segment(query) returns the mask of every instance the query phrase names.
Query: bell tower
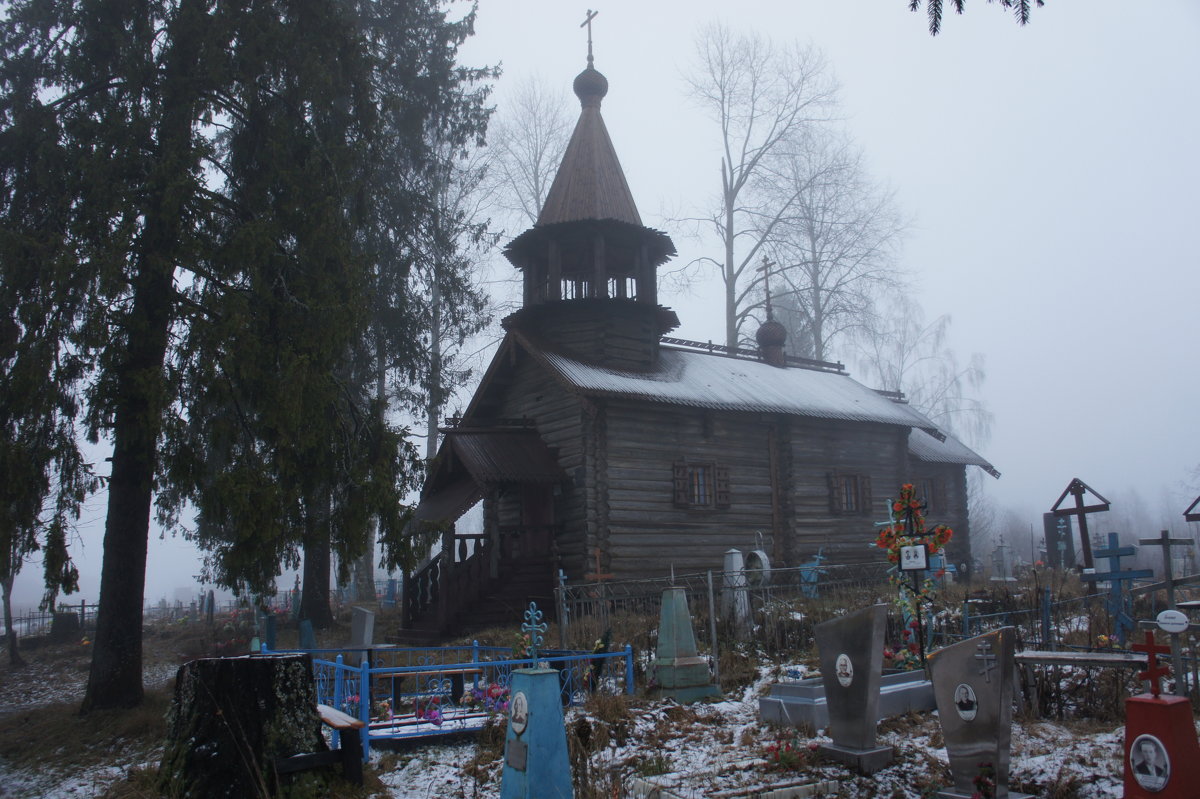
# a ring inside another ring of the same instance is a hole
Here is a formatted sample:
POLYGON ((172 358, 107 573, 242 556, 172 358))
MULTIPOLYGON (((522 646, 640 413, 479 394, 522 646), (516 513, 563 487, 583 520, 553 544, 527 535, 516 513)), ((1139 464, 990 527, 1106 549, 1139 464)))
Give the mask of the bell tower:
POLYGON ((590 34, 588 65, 574 80, 574 91, 581 104, 580 116, 536 224, 515 238, 503 253, 523 274, 523 308, 503 321, 506 327, 538 338, 542 343, 577 358, 614 369, 637 370, 653 368, 657 362, 658 337, 679 325, 675 313, 657 304, 657 268, 677 252, 668 235, 643 225, 602 117, 600 104, 608 91, 608 81, 592 64, 590 34))

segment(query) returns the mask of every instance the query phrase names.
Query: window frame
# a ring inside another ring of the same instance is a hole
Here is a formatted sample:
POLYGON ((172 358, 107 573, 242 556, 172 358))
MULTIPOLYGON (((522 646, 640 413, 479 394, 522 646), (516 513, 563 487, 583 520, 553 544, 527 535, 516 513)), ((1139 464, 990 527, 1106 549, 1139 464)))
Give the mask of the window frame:
POLYGON ((868 516, 871 512, 872 497, 870 475, 854 472, 838 471, 828 473, 830 511, 835 515, 844 516, 868 516), (848 497, 852 502, 847 502, 848 497))
POLYGON ((673 463, 673 504, 676 508, 699 510, 725 509, 731 506, 729 470, 728 466, 714 460, 684 459, 673 463), (700 483, 695 482, 698 474, 700 478, 700 483))

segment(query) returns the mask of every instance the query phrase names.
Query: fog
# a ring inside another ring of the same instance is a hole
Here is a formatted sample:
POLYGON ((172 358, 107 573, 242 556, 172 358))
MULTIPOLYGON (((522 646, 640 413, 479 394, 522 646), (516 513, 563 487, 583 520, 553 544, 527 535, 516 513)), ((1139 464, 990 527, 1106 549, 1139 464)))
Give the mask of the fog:
MULTIPOLYGON (((824 50, 840 82, 845 125, 865 150, 873 176, 895 188, 900 208, 914 219, 901 260, 928 315, 952 314, 951 343, 962 359, 977 351, 987 358, 986 400, 996 419, 983 453, 1004 475, 987 488, 998 508, 1036 526, 1072 477, 1079 477, 1116 503, 1146 502, 1145 528, 1120 532, 1146 537, 1169 525, 1175 534, 1195 533, 1181 513, 1199 491, 1200 431, 1195 409, 1200 392, 1200 272, 1195 243, 1199 178, 1200 5, 1188 0, 1161 0, 1150 6, 1112 0, 1048 0, 1022 28, 999 6, 972 0, 961 17, 948 10, 940 36, 929 37, 924 13, 910 13, 905 0, 745 0, 733 5, 705 0, 609 0, 594 21, 595 65, 610 81, 603 114, 645 223, 673 235, 683 264, 710 250, 666 219, 706 208, 720 184, 717 130, 685 96, 683 80, 697 26, 715 19, 782 39, 810 40, 824 50)), ((479 11, 476 36, 461 50, 464 63, 504 66, 494 99, 501 108, 512 83, 534 73, 568 88, 586 61, 585 6, 553 0, 485 1, 479 11)), ((680 338, 722 341, 720 281, 712 273, 686 294, 662 294, 681 319, 680 338)), ((199 571, 198 556, 187 542, 153 535, 147 576, 146 601, 172 596, 199 571)), ((97 598, 105 496, 90 499, 75 550, 84 599, 97 598)), ((17 579, 17 604, 28 604, 41 594, 36 563, 17 579)))

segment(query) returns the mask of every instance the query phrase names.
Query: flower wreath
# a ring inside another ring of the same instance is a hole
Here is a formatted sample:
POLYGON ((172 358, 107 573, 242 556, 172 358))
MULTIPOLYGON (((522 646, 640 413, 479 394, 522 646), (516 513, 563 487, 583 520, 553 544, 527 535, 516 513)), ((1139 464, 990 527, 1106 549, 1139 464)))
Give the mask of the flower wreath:
MULTIPOLYGON (((953 530, 945 525, 938 525, 926 533, 924 506, 917 498, 914 486, 908 483, 901 486, 899 497, 891 502, 889 523, 881 529, 876 538, 875 545, 887 551, 888 562, 899 565, 902 547, 923 545, 928 547, 930 555, 937 555, 953 537, 953 530)), ((899 603, 902 609, 914 614, 919 611, 919 600, 933 601, 935 589, 935 578, 944 576, 944 569, 939 569, 935 575, 926 577, 918 590, 896 569, 892 570, 891 579, 908 597, 901 596, 899 603)))

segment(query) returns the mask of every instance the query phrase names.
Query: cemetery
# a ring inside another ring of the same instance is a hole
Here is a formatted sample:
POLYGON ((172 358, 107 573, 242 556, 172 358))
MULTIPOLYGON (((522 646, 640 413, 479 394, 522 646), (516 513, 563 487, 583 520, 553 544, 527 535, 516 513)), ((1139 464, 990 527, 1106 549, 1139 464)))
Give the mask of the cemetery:
MULTIPOLYGON (((165 795, 252 795, 260 789, 298 797, 315 788, 336 796, 799 797, 803 796, 974 797, 1184 797, 1200 764, 1195 718, 1197 657, 1191 616, 1200 604, 1189 539, 1110 533, 1091 542, 1094 572, 1018 563, 1001 543, 975 582, 949 580, 936 557, 947 533, 929 525, 906 485, 873 544, 881 561, 872 567, 831 563, 773 570, 757 556, 725 558, 739 569, 570 589, 562 585, 552 609, 531 604, 508 625, 478 630, 472 639, 418 648, 388 642, 400 612, 382 587, 376 601, 347 604, 342 627, 317 632, 286 612, 209 612, 206 601, 153 635, 183 643, 182 629, 203 634, 203 651, 174 652, 182 666, 156 663, 154 672, 173 696, 165 732, 110 777, 106 797, 132 796, 152 784, 165 795), (270 767, 249 783, 215 753, 246 748, 270 767), (1130 570, 1123 563, 1143 549, 1156 568, 1130 570)), ((6 784, 38 786, 39 774, 6 766, 6 784)), ((0 757, 17 763, 11 729, 0 732, 0 757)), ((18 699, 30 725, 47 698, 18 699)))
MULTIPOLYGON (((721 212, 644 221, 601 112, 610 87, 593 54, 593 9, 586 10, 586 68, 575 77, 576 124, 539 105, 531 122, 562 128, 519 225, 477 218, 457 202, 507 190, 486 176, 502 162, 465 163, 488 141, 491 84, 502 70, 456 63, 477 11, 452 24, 435 3, 255 5, 179 3, 96 15, 91 4, 22 2, 6 21, 6 295, 19 299, 19 322, 0 317, 10 480, 0 560, 9 661, 0 663, 0 798, 203 799, 804 799, 1186 799, 1200 795, 1200 510, 1200 496, 1168 523, 1106 514, 1115 504, 1077 476, 1045 506, 1041 543, 1015 507, 994 508, 974 480, 1001 474, 983 453, 993 416, 981 399, 982 355, 960 370, 943 315, 926 325, 919 301, 952 281, 909 282, 898 262, 907 219, 841 130, 836 81, 817 57, 788 50, 774 89, 754 70, 778 57, 756 38, 735 46, 719 23, 696 39, 708 67, 684 75, 696 105, 714 104, 723 137, 721 212), (192 598, 144 608, 151 507, 156 521, 206 553, 192 598), (56 601, 80 587, 67 542, 90 494, 108 493, 100 600, 56 601), (680 314, 695 266, 715 267, 724 285, 725 344, 693 340, 680 314), (46 559, 43 610, 8 614, 14 574, 38 550, 46 559), (516 269, 508 301, 475 284, 492 255, 516 269), (725 260, 694 252, 686 238, 721 240, 725 260), (113 452, 85 465, 79 435, 113 452), (122 44, 125 27, 147 40, 145 56, 122 44), (853 331, 856 374, 840 359, 853 331), (144 59, 123 75, 102 63, 144 59), (826 148, 837 162, 803 164, 826 148)), ((665 126, 665 90, 639 65, 640 92, 657 101, 654 113, 621 111, 641 125, 635 140, 665 156, 699 136, 665 126)), ((999 268, 969 250, 955 257, 996 283, 1011 282, 1023 260, 996 251, 999 268)), ((1040 313, 1027 301, 1005 305, 1005 337, 1040 313)), ((947 193, 983 218, 983 179, 947 193)), ((607 57, 623 73, 635 40, 625 32, 607 57)), ((1027 353, 1016 389, 1045 403, 1052 385, 1026 385, 1027 353)), ((1060 469, 1069 444, 1045 439, 1037 447, 1060 469)), ((909 138, 897 105, 887 140, 909 138)), ((529 26, 521 49, 550 51, 529 26)), ((928 2, 931 34, 941 25, 942 3, 928 2)), ((1022 21, 1030 3, 1002 0, 1022 21)), ((1114 462, 1138 468, 1110 441, 1114 462)))

